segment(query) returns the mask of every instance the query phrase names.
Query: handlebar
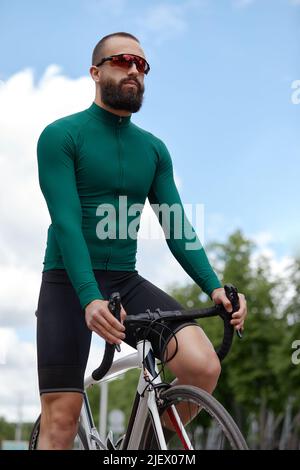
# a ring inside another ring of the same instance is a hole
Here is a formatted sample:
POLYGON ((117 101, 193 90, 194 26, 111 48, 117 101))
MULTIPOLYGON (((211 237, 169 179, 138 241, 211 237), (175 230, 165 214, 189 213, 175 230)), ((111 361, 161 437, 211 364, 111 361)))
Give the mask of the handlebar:
MULTIPOLYGON (((115 350, 116 348, 119 352, 121 347, 117 344, 111 344, 106 342, 105 346, 105 350, 102 362, 98 368, 94 370, 92 374, 92 378, 97 381, 104 377, 110 368, 113 362, 115 350)), ((115 317, 120 322, 121 302, 120 293, 116 292, 111 294, 108 305, 109 310, 115 317)))
MULTIPOLYGON (((226 295, 230 301, 233 309, 231 313, 227 312, 223 305, 215 305, 209 308, 193 310, 182 310, 162 311, 158 308, 153 312, 146 310, 146 312, 135 315, 127 315, 124 325, 127 327, 132 326, 139 327, 147 325, 153 321, 169 321, 188 320, 218 316, 223 320, 224 328, 224 332, 222 342, 216 352, 221 362, 228 353, 232 344, 234 331, 234 327, 230 323, 233 313, 239 309, 239 300, 236 287, 228 283, 224 287, 226 295)), ((92 375, 93 379, 99 381, 107 373, 111 366, 113 361, 115 350, 119 345, 112 345, 106 342, 104 356, 101 365, 93 371, 92 375)), ((121 301, 120 294, 116 292, 110 296, 108 307, 120 322, 121 301)), ((240 338, 242 337, 241 333, 238 329, 237 333, 240 338)))

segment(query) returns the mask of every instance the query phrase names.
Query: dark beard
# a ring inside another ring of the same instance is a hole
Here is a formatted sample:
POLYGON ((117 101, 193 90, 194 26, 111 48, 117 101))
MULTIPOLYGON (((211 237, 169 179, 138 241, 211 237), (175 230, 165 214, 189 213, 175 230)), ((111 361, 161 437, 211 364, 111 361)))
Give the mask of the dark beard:
POLYGON ((112 108, 112 109, 129 111, 133 113, 137 112, 141 108, 143 100, 144 88, 136 79, 126 78, 117 84, 111 79, 107 79, 101 83, 101 98, 104 104, 112 108), (137 88, 124 88, 123 84, 129 81, 133 81, 137 84, 137 88))

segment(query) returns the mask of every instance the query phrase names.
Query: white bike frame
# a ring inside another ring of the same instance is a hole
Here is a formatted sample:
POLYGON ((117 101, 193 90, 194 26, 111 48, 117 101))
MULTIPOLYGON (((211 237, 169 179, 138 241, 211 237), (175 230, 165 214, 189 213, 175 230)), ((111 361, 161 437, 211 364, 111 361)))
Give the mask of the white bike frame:
MULTIPOLYGON (((107 450, 108 438, 111 442, 113 437, 109 434, 105 443, 100 438, 97 428, 95 427, 86 392, 89 387, 102 382, 108 381, 129 370, 135 368, 140 368, 141 372, 138 383, 136 398, 133 408, 132 425, 128 428, 126 436, 121 445, 120 450, 126 440, 126 449, 131 450, 135 450, 139 448, 142 435, 141 430, 143 430, 147 419, 150 413, 153 422, 154 430, 162 450, 167 450, 167 447, 156 402, 156 393, 153 385, 163 384, 158 370, 157 363, 149 340, 138 341, 137 347, 137 351, 114 362, 105 376, 99 381, 94 380, 91 375, 85 379, 85 391, 84 400, 80 416, 80 421, 83 427, 88 445, 89 450, 107 450)), ((176 409, 175 406, 172 406, 173 415, 176 420, 178 425, 184 434, 186 440, 191 450, 192 447, 176 409)))

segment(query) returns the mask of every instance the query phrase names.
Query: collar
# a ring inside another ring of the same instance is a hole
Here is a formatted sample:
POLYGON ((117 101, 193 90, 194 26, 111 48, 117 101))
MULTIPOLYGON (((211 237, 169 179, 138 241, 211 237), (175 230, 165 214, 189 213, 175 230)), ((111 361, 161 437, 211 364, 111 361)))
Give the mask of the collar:
POLYGON ((124 127, 129 125, 130 123, 131 115, 127 116, 120 116, 106 110, 100 106, 93 102, 91 106, 87 110, 96 118, 100 120, 106 124, 113 126, 124 127))

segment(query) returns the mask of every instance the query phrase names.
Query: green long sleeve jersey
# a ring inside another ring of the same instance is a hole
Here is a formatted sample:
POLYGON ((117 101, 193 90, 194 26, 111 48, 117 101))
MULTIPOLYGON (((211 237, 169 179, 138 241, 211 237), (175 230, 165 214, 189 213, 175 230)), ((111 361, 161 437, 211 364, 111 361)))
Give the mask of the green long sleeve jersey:
POLYGON ((136 262, 137 235, 141 213, 147 196, 163 228, 168 246, 175 257, 188 274, 208 295, 221 285, 209 262, 197 235, 186 216, 174 181, 172 163, 168 150, 161 140, 132 123, 131 116, 120 117, 93 103, 88 109, 55 121, 46 127, 39 138, 37 149, 40 187, 47 203, 52 222, 48 230, 47 246, 44 261, 44 271, 55 269, 65 269, 78 295, 82 308, 95 299, 104 299, 94 276, 93 269, 134 271, 136 262), (183 211, 165 213, 159 209, 161 204, 166 207, 180 207, 183 211))

